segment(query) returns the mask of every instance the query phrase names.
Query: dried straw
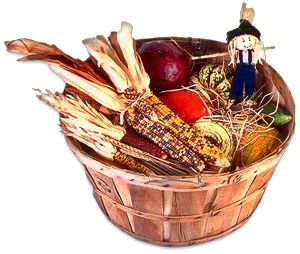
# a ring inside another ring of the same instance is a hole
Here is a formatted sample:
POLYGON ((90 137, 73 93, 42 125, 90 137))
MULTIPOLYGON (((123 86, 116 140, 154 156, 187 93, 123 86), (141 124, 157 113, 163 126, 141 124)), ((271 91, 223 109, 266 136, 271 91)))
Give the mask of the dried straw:
MULTIPOLYGON (((263 136, 273 128, 271 126, 275 118, 272 116, 277 111, 279 104, 279 92, 271 92, 267 94, 263 94, 262 91, 263 87, 268 84, 265 84, 255 92, 253 99, 257 104, 257 106, 249 107, 246 100, 243 100, 239 105, 240 108, 234 110, 229 107, 227 101, 211 88, 203 86, 199 87, 199 86, 193 88, 203 100, 205 100, 207 104, 211 106, 212 114, 203 118, 204 119, 211 120, 220 124, 226 128, 231 136, 234 144, 235 145, 233 154, 233 158, 238 150, 240 150, 256 140, 252 140, 242 146, 240 145, 242 137, 250 135, 253 133, 258 133, 257 138, 263 136), (268 114, 262 113, 264 106, 276 99, 276 107, 274 111, 268 114), (272 121, 265 121, 269 118, 272 121)), ((281 142, 280 138, 274 137, 280 141, 281 142)))

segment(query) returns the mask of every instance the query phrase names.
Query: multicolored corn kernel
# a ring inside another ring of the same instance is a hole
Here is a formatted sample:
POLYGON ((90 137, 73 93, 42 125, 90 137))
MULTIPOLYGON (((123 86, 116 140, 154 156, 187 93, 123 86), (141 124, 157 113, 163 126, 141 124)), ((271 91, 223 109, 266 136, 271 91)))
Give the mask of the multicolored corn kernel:
POLYGON ((210 142, 204 137, 202 136, 195 130, 176 115, 165 105, 155 96, 152 96, 147 99, 148 104, 152 106, 159 118, 165 125, 166 129, 176 137, 182 142, 196 153, 206 162, 211 165, 219 167, 229 167, 230 165, 229 161, 225 156, 221 149, 217 147, 210 142))
POLYGON ((200 157, 186 146, 169 132, 168 132, 163 124, 157 121, 153 121, 143 115, 143 113, 135 108, 129 108, 125 114, 126 121, 130 126, 140 134, 144 136, 149 139, 157 145, 167 153, 173 158, 178 160, 187 166, 195 169, 202 170, 205 166, 203 162, 200 157))
POLYGON ((138 161, 134 158, 121 152, 117 151, 115 155, 114 156, 114 160, 121 165, 126 166, 126 168, 128 168, 133 171, 144 174, 148 176, 155 175, 155 173, 144 165, 138 161))
POLYGON ((166 152, 165 152, 160 148, 152 142, 140 135, 136 132, 130 128, 126 130, 126 134, 124 136, 121 141, 133 147, 137 148, 150 154, 159 158, 165 159, 168 157, 166 152))

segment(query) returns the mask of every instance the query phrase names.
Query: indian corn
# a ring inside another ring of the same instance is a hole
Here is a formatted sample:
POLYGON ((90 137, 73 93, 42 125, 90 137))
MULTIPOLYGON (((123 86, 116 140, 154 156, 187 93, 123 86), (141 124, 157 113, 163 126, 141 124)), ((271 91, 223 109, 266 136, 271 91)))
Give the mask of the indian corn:
POLYGON ((183 144, 183 143, 173 136, 168 132, 163 124, 157 121, 153 121, 145 116, 142 112, 136 109, 137 108, 130 107, 125 114, 126 122, 131 126, 140 134, 146 137, 152 141, 171 156, 171 157, 180 161, 187 166, 195 169, 202 170, 205 166, 200 157, 183 144))
POLYGON ((136 159, 124 153, 117 151, 114 156, 113 158, 114 160, 115 161, 121 165, 126 166, 126 168, 128 168, 133 171, 144 174, 148 176, 155 175, 155 173, 143 164, 136 159))
POLYGON ((75 127, 67 121, 63 121, 67 119, 63 119, 60 125, 63 132, 66 136, 72 137, 90 147, 99 154, 107 159, 114 161, 122 165, 131 170, 148 176, 155 175, 155 173, 135 158, 120 151, 109 142, 105 141, 100 138, 95 139, 90 135, 86 132, 80 129, 75 127))
POLYGON ((176 115, 165 105, 155 96, 150 96, 147 101, 154 109, 159 118, 165 125, 167 130, 171 133, 187 146, 200 156, 204 161, 211 165, 224 168, 230 166, 229 160, 225 157, 223 152, 217 147, 211 143, 205 138, 202 136, 195 130, 182 120, 176 115))
POLYGON ((164 151, 150 141, 139 135, 131 130, 127 130, 123 127, 118 125, 114 125, 111 121, 102 114, 96 111, 92 106, 87 103, 83 102, 79 97, 68 96, 58 93, 52 93, 49 91, 46 93, 40 93, 37 97, 48 105, 53 108, 60 113, 65 117, 64 122, 71 122, 73 126, 76 124, 78 128, 83 128, 93 133, 93 137, 100 137, 104 135, 112 138, 151 154, 152 155, 161 158, 166 159, 167 155, 164 151))

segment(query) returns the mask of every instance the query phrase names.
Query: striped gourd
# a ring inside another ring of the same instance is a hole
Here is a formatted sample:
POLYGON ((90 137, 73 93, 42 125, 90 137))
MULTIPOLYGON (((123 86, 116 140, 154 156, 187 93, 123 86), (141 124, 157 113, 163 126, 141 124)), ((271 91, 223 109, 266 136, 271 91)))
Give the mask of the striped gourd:
POLYGON ((230 91, 231 85, 228 79, 231 79, 232 74, 233 74, 230 68, 226 66, 214 64, 207 64, 202 67, 199 72, 192 75, 191 80, 190 78, 190 83, 195 85, 198 86, 198 85, 215 90, 218 93, 224 98, 228 98, 230 91))

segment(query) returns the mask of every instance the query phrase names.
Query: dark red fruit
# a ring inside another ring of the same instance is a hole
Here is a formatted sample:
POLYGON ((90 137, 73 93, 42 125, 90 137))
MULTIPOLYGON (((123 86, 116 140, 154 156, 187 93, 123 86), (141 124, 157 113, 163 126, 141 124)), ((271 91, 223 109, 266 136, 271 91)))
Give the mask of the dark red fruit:
POLYGON ((137 51, 140 55, 146 71, 150 77, 151 82, 150 85, 151 90, 157 93, 161 91, 179 88, 186 83, 188 78, 190 65, 189 63, 189 59, 186 53, 177 46, 172 43, 170 43, 163 41, 152 41, 144 43, 137 51))

